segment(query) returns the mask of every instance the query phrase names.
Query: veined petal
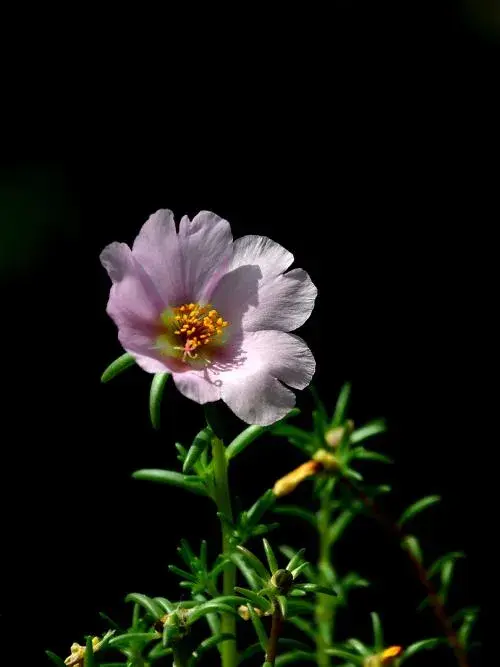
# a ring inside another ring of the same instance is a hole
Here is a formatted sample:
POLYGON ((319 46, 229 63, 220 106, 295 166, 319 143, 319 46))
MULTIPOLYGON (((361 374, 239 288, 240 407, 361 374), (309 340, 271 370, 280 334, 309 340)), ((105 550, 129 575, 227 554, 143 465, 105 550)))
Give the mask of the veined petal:
POLYGON ((174 382, 181 393, 188 398, 200 404, 216 401, 220 399, 220 381, 212 379, 206 370, 195 371, 194 369, 189 371, 174 373, 173 378, 174 382))
POLYGON ((186 292, 186 298, 194 302, 201 302, 209 300, 212 292, 218 281, 227 270, 232 254, 232 236, 229 223, 215 214, 207 211, 201 211, 190 221, 186 215, 181 219, 179 230, 179 244, 182 257, 184 284, 186 292))
POLYGON ((230 266, 230 270, 247 265, 255 265, 259 267, 263 279, 269 276, 274 276, 284 272, 293 262, 294 258, 293 254, 288 251, 284 247, 267 237, 255 235, 247 235, 236 240, 233 245, 233 255, 230 266))
POLYGON ((282 385, 282 381, 293 388, 303 389, 311 382, 315 369, 315 362, 311 352, 303 340, 297 336, 280 331, 259 331, 255 332, 245 332, 233 350, 233 365, 222 370, 220 374, 221 384, 221 397, 238 416, 248 423, 268 425, 285 416, 295 403, 295 397, 292 391, 282 385))
POLYGON ((182 261, 173 213, 168 209, 161 209, 151 215, 141 229, 133 244, 132 253, 150 277, 162 299, 166 305, 181 303, 187 299, 182 272, 182 261))

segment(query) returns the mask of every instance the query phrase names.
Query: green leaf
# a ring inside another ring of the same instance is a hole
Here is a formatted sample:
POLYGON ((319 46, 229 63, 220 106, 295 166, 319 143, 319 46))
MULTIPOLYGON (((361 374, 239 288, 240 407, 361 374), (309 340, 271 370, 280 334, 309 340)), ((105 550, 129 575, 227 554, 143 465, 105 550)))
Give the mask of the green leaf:
POLYGON ((206 539, 201 541, 200 551, 200 555, 199 559, 203 568, 203 569, 207 569, 208 564, 207 557, 207 543, 206 539))
POLYGON ((317 594, 322 594, 337 597, 337 593, 332 589, 326 587, 311 583, 302 583, 304 584, 299 584, 295 586, 295 588, 309 592, 313 592, 317 594))
POLYGON ((221 613, 229 613, 238 615, 234 608, 226 604, 218 602, 214 599, 201 604, 195 608, 193 610, 189 615, 186 622, 188 626, 191 625, 207 614, 216 612, 221 613))
POLYGON ((472 632, 473 627, 477 619, 478 609, 470 608, 464 611, 464 619, 460 628, 457 634, 459 640, 462 645, 467 648, 469 644, 470 636, 472 632))
POLYGON ((273 435, 287 438, 289 442, 299 449, 310 458, 314 453, 316 449, 316 446, 313 441, 314 439, 314 435, 295 426, 287 424, 283 424, 279 425, 275 425, 272 429, 273 435))
POLYGON ((267 539, 263 538, 263 544, 267 560, 271 573, 273 574, 279 569, 278 566, 277 560, 271 546, 267 540, 267 539))
POLYGON ((446 640, 443 638, 430 638, 415 642, 406 648, 400 660, 400 665, 409 658, 414 655, 424 650, 429 650, 433 649, 442 644, 446 643, 446 640))
POLYGON ((363 665, 364 658, 355 653, 348 652, 342 649, 335 648, 331 648, 324 651, 329 655, 341 658, 350 662, 356 665, 363 665))
POLYGON ((288 618, 287 621, 291 623, 310 639, 314 642, 316 642, 316 632, 314 626, 303 618, 296 616, 298 617, 288 618))
POLYGON ((379 615, 375 612, 371 612, 371 616, 374 642, 375 652, 378 653, 382 651, 384 647, 383 631, 381 621, 379 615))
POLYGON ((351 510, 344 510, 337 518, 333 523, 328 530, 327 537, 328 543, 332 545, 341 537, 345 530, 349 525, 352 521, 355 515, 351 510))
POLYGON ((175 607, 172 604, 169 600, 163 597, 155 597, 154 600, 166 613, 171 613, 173 612, 175 607))
POLYGON ((201 642, 201 643, 195 651, 193 651, 191 658, 188 663, 188 667, 192 667, 197 664, 200 659, 206 652, 215 647, 222 642, 230 640, 235 641, 235 635, 228 633, 222 633, 211 637, 201 642))
POLYGON ((185 539, 180 539, 180 546, 176 549, 184 561, 189 567, 193 568, 197 561, 198 560, 190 546, 188 541, 185 539))
POLYGON ((365 657, 372 655, 372 650, 365 646, 362 642, 355 638, 349 638, 345 643, 349 645, 361 655, 365 657))
POLYGON ((251 425, 243 431, 230 443, 226 449, 226 456, 228 462, 243 451, 255 440, 270 428, 256 425, 251 425))
POLYGON ((269 580, 270 576, 264 565, 254 554, 244 547, 238 544, 237 550, 246 560, 261 578, 265 581, 269 580))
POLYGON ((346 414, 350 396, 351 390, 351 384, 348 382, 343 385, 337 400, 336 406, 333 417, 331 423, 331 427, 341 426, 344 422, 346 418, 346 414))
POLYGON ((51 651, 50 650, 46 650, 45 652, 46 654, 54 664, 58 667, 66 667, 66 666, 64 662, 61 658, 51 651))
POLYGON ((317 520, 315 514, 299 506, 291 505, 284 505, 282 506, 277 506, 273 508, 273 512, 283 515, 287 516, 291 516, 302 519, 306 521, 315 528, 317 527, 317 520))
POLYGON ((252 536, 255 537, 268 533, 280 527, 280 524, 276 522, 269 524, 260 524, 252 530, 252 536))
POLYGON ((169 570, 178 576, 192 583, 196 583, 197 581, 197 577, 190 573, 189 573, 174 565, 169 565, 168 568, 169 570))
POLYGON ((435 504, 441 500, 440 496, 436 495, 432 495, 423 498, 417 501, 408 507, 402 514, 398 522, 399 526, 403 526, 406 522, 424 510, 430 507, 435 504))
POLYGON ((277 598, 278 603, 280 607, 281 614, 284 619, 287 618, 287 600, 286 596, 282 595, 278 595, 277 598))
POLYGON ((288 653, 280 655, 276 659, 275 663, 275 667, 285 667, 285 666, 293 663, 306 661, 311 662, 316 662, 316 654, 310 651, 293 651, 288 653))
POLYGON ((92 637, 88 636, 86 639, 86 646, 84 656, 84 667, 96 667, 97 663, 94 657, 94 653, 92 641, 92 637))
POLYGON ((112 619, 106 614, 103 612, 99 612, 99 616, 108 624, 115 630, 119 632, 123 632, 123 628, 122 628, 112 619))
POLYGON ((391 458, 380 453, 369 450, 361 446, 352 449, 352 454, 353 458, 360 460, 368 460, 377 461, 382 463, 391 464, 394 462, 391 458))
POLYGON ((429 568, 427 572, 428 579, 434 577, 438 572, 442 570, 445 564, 450 561, 454 561, 465 557, 465 554, 462 552, 449 552, 436 560, 429 568))
POLYGON ((151 423, 155 429, 159 429, 160 427, 161 402, 165 386, 170 374, 167 372, 163 373, 154 374, 151 384, 149 404, 151 423))
POLYGON ((236 565, 243 575, 250 586, 255 590, 259 590, 263 584, 264 586, 270 577, 266 573, 266 579, 263 580, 240 554, 232 552, 229 557, 232 562, 236 565))
POLYGON ((133 602, 140 605, 156 620, 160 619, 164 614, 162 607, 154 600, 143 594, 137 593, 130 593, 125 597, 125 602, 133 602))
POLYGON ((142 469, 133 473, 133 478, 135 479, 167 484, 184 489, 199 495, 207 495, 203 483, 199 477, 195 476, 185 475, 174 471, 158 469, 142 469))
POLYGON ((360 428, 355 430, 351 435, 350 441, 353 445, 357 444, 370 437, 383 433, 387 430, 387 426, 385 420, 381 419, 377 419, 368 423, 364 426, 360 428))
POLYGON ((199 459, 203 451, 210 445, 213 434, 211 427, 206 427, 199 432, 194 439, 192 444, 187 453, 184 462, 182 472, 187 473, 193 468, 199 459))
POLYGON ((298 567, 294 568, 291 572, 292 575, 294 580, 297 579, 297 578, 302 571, 310 567, 310 563, 306 561, 302 562, 298 567))
POLYGON ((301 562, 303 560, 303 556, 306 550, 305 548, 302 548, 296 552, 290 560, 287 566, 286 567, 287 570, 291 571, 297 567, 301 562))
POLYGON ((129 633, 122 635, 114 637, 110 640, 109 645, 110 647, 121 648, 125 648, 134 643, 138 643, 145 645, 149 642, 153 640, 158 639, 158 633, 154 632, 150 632, 146 633, 142 632, 129 632, 129 633))
POLYGON ((255 525, 276 501, 276 497, 273 492, 272 489, 268 489, 256 502, 247 512, 247 521, 248 525, 255 525))
POLYGON ((268 644, 268 638, 264 626, 262 622, 256 613, 252 605, 247 605, 247 606, 253 626, 255 630, 260 644, 263 651, 266 652, 268 644))
POLYGON ((135 364, 135 360, 130 353, 125 353, 119 357, 109 365, 103 373, 101 377, 101 382, 106 383, 130 367, 135 364))
POLYGON ((402 547, 411 554, 418 563, 422 563, 423 557, 421 548, 418 539, 412 535, 408 535, 403 538, 401 545, 402 547))
POLYGON ((250 590, 242 587, 235 586, 234 590, 242 595, 252 602, 253 605, 258 608, 263 612, 266 612, 270 610, 270 605, 269 601, 265 598, 250 590))

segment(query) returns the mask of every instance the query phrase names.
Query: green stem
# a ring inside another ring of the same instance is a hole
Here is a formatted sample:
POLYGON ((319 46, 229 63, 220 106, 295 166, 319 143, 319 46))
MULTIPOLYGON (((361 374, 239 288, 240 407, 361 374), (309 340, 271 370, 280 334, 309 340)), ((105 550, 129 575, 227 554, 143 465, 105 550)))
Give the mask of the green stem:
MULTIPOLYGON (((212 449, 214 468, 214 499, 218 508, 231 522, 233 519, 229 489, 226 453, 223 443, 218 437, 214 436, 212 440, 212 449)), ((227 640, 221 644, 222 667, 236 667, 238 661, 236 640, 227 640)), ((236 566, 232 563, 227 563, 223 573, 223 595, 233 595, 236 582, 236 566)), ((229 633, 236 636, 236 619, 234 615, 224 612, 221 616, 221 633, 229 633)), ((222 539, 223 553, 227 554, 231 549, 230 538, 230 528, 222 521, 222 539)))
MULTIPOLYGON (((317 667, 330 667, 332 661, 326 650, 332 647, 334 634, 335 600, 331 596, 319 594, 317 598, 315 617, 317 629, 316 640, 317 667)), ((320 580, 320 585, 330 587, 334 576, 331 560, 331 544, 328 536, 331 519, 331 491, 333 486, 327 485, 323 492, 321 499, 321 505, 318 514, 319 549, 318 569, 320 580)))

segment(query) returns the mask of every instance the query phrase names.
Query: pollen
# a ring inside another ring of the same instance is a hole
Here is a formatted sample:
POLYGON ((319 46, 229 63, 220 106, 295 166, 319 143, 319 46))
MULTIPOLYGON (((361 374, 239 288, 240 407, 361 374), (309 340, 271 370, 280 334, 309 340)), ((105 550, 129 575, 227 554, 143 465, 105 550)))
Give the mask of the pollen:
POLYGON ((181 345, 175 346, 174 349, 182 351, 182 357, 183 361, 197 358, 201 348, 214 342, 221 337, 223 331, 229 324, 210 304, 204 305, 193 303, 189 303, 173 308, 174 330, 173 332, 180 340, 181 345))

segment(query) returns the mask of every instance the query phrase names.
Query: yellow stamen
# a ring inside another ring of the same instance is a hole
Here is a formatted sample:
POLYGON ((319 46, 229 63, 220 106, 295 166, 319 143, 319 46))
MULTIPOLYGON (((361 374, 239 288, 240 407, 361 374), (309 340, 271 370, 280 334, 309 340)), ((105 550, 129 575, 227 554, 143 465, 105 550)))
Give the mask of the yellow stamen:
POLYGON ((199 356, 195 351, 201 346, 216 342, 216 338, 222 335, 223 329, 229 325, 211 305, 202 305, 194 303, 189 303, 173 308, 168 315, 161 317, 168 327, 168 321, 172 322, 174 326, 173 333, 181 338, 181 344, 172 348, 182 352, 182 360, 195 359, 199 356))

